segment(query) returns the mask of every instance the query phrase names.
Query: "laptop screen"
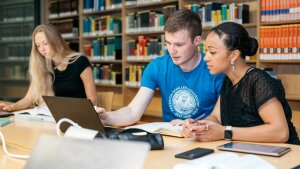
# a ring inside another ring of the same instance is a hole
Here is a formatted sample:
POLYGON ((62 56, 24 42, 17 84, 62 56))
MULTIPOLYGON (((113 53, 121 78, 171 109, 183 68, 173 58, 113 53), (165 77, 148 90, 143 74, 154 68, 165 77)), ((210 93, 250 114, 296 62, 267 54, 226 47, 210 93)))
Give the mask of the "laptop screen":
MULTIPOLYGON (((73 121, 79 125, 84 128, 95 130, 96 130, 102 133, 106 133, 105 129, 100 120, 94 108, 92 103, 89 99, 83 98, 58 97, 54 96, 43 96, 43 98, 50 111, 54 118, 56 122, 63 118, 67 118, 73 121)), ((70 125, 70 124, 63 123, 61 126, 61 129, 64 133, 66 130, 70 125)))

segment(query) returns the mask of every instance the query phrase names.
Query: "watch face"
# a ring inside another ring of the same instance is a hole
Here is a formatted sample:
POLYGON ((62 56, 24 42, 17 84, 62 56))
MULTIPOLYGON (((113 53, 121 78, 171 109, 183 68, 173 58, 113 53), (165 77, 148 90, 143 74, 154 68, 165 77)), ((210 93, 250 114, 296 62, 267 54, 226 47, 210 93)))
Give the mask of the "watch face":
POLYGON ((225 139, 231 140, 232 138, 232 131, 228 130, 225 130, 225 136, 224 134, 225 139))

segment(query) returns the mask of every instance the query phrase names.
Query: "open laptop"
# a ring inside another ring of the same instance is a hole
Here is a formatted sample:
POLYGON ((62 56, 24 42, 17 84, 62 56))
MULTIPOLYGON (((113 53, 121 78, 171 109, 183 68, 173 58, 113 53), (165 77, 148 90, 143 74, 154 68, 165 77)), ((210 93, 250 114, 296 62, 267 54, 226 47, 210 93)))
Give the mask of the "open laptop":
POLYGON ((92 140, 85 140, 43 135, 38 141, 34 148, 29 160, 28 160, 26 164, 25 169, 93 169, 97 168, 114 169, 142 169, 148 153, 150 149, 149 145, 146 143, 136 142, 132 142, 109 140, 98 139, 92 140))
MULTIPOLYGON (((115 129, 107 127, 104 127, 95 110, 92 103, 89 99, 83 98, 58 97, 54 96, 42 96, 45 102, 54 118, 56 122, 63 118, 67 118, 73 121, 82 127, 85 128, 99 131, 102 134, 106 134, 104 135, 108 136, 112 133, 114 133, 123 130, 121 129, 115 129)), ((66 129, 71 125, 67 123, 62 123, 61 128, 61 130, 65 133, 66 129)))

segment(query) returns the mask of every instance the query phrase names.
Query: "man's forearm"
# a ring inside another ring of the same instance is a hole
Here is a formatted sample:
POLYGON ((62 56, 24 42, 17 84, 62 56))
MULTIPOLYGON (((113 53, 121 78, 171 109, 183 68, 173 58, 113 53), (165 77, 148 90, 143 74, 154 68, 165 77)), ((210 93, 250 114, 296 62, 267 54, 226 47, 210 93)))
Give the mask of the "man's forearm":
POLYGON ((112 112, 108 112, 108 119, 106 123, 107 125, 116 126, 126 126, 131 125, 139 121, 141 117, 134 112, 133 111, 130 107, 124 107, 112 112))

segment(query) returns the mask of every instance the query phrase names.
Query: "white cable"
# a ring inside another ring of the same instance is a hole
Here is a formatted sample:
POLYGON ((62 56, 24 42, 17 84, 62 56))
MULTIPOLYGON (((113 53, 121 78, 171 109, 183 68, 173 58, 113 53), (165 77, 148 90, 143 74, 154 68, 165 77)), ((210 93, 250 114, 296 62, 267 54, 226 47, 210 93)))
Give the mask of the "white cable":
POLYGON ((78 125, 78 124, 67 118, 64 118, 60 119, 57 123, 56 127, 56 131, 58 136, 62 136, 61 135, 60 125, 64 122, 67 122, 76 127, 81 128, 82 128, 82 127, 78 125))
POLYGON ((1 131, 0 132, 0 136, 1 138, 4 151, 8 156, 15 158, 23 159, 27 159, 31 156, 27 155, 21 155, 13 154, 9 153, 6 147, 5 139, 1 131))

